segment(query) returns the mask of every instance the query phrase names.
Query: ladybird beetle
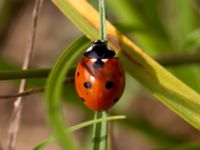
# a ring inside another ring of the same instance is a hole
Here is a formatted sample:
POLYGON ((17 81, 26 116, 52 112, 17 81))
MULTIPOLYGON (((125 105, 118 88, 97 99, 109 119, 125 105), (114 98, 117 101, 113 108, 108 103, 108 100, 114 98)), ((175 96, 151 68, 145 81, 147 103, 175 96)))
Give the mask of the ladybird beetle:
POLYGON ((110 108, 118 101, 122 94, 124 90, 125 84, 125 77, 123 68, 118 58, 119 57, 115 57, 115 52, 107 47, 107 42, 102 41, 98 40, 98 41, 93 42, 89 48, 85 52, 83 57, 77 67, 75 75, 75 86, 78 93, 78 94, 85 104, 86 105, 91 109, 95 111, 99 111, 106 110, 110 108))

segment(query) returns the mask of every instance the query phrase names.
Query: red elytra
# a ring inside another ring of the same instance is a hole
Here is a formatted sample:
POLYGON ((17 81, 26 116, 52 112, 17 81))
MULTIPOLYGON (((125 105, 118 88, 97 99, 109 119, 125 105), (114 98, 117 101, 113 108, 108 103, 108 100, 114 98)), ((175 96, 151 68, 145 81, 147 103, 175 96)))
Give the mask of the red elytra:
POLYGON ((99 111, 106 110, 110 108, 118 101, 122 94, 124 90, 125 84, 125 77, 123 68, 118 58, 113 56, 116 54, 111 50, 107 48, 107 44, 105 42, 99 41, 94 41, 91 46, 86 52, 77 67, 75 75, 75 86, 79 96, 84 102, 84 104, 94 111, 99 111))

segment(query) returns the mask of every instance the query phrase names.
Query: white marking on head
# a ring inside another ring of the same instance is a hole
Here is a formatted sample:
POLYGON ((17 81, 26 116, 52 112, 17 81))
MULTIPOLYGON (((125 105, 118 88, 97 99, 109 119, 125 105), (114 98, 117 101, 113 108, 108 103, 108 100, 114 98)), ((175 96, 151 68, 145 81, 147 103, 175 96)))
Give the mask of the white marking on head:
POLYGON ((93 47, 90 46, 86 51, 87 52, 91 51, 93 47))
POLYGON ((98 60, 94 58, 89 59, 93 62, 92 63, 96 62, 98 60))
POLYGON ((100 59, 104 62, 107 62, 109 60, 107 59, 100 59))

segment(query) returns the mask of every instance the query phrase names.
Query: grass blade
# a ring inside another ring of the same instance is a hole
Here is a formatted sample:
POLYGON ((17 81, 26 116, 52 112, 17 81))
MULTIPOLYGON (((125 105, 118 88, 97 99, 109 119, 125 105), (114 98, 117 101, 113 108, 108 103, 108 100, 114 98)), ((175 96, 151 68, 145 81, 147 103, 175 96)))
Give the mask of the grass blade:
POLYGON ((100 112, 95 112, 94 120, 97 120, 101 118, 105 120, 97 124, 96 122, 93 126, 93 135, 92 137, 93 141, 92 150, 107 150, 108 134, 108 122, 104 119, 108 117, 108 112, 104 111, 100 112))
MULTIPOLYGON (((96 120, 92 120, 80 123, 81 124, 75 125, 65 130, 65 132, 73 132, 80 129, 94 124, 94 123, 97 124, 98 124, 104 121, 115 120, 124 119, 127 117, 120 115, 122 116, 113 116, 102 118, 96 120)), ((55 141, 56 139, 57 141, 57 136, 53 135, 54 136, 51 136, 46 139, 41 143, 39 144, 34 148, 32 149, 35 150, 41 150, 43 149, 51 143, 55 141)))
POLYGON ((0 71, 0 80, 12 80, 16 79, 31 78, 44 78, 48 77, 48 75, 50 71, 50 69, 33 69, 21 70, 11 69, 13 70, 4 71, 0 71))
MULTIPOLYGON (((196 128, 200 130, 200 121, 199 117, 200 111, 199 109, 200 105, 200 95, 179 80, 175 77, 146 54, 131 41, 125 36, 118 31, 114 26, 107 22, 107 26, 108 40, 109 44, 118 54, 123 64, 130 75, 136 79, 151 91, 153 95, 179 115, 196 128)), ((56 6, 78 26, 91 40, 98 39, 99 20, 98 22, 98 13, 87 1, 83 0, 53 0, 56 6), (87 11, 90 10, 90 13, 87 11)))
MULTIPOLYGON (((93 134, 92 139, 93 141, 92 146, 92 150, 107 150, 107 146, 108 122, 106 121, 104 121, 98 124, 96 122, 93 126, 93 134)), ((105 5, 105 1, 103 0, 99 0, 99 24, 100 28, 99 29, 100 39, 101 41, 105 41, 107 40, 106 25, 106 18, 105 5)), ((108 116, 108 113, 106 111, 103 111, 99 112, 95 112, 95 115, 94 120, 96 120, 100 118, 104 118, 108 116)))
POLYGON ((89 40, 84 37, 82 37, 73 43, 67 48, 66 48, 57 61, 50 74, 47 81, 46 89, 45 93, 46 99, 47 110, 50 122, 56 135, 57 135, 60 143, 63 149, 65 149, 76 150, 72 139, 69 134, 65 134, 65 130, 64 129, 65 127, 61 113, 60 106, 61 103, 60 98, 63 81, 65 77, 68 73, 74 62, 82 53, 86 48, 89 44, 89 40))

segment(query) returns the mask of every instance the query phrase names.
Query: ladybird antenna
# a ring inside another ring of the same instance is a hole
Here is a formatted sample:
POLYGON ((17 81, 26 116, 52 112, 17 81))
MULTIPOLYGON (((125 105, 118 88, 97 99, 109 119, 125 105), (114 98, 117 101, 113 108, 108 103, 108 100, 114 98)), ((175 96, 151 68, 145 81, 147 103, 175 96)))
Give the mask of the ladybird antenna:
POLYGON ((106 15, 105 11, 106 13, 105 8, 105 0, 99 0, 99 15, 100 13, 99 17, 100 15, 99 21, 100 19, 99 23, 100 22, 99 26, 100 26, 99 30, 100 38, 101 41, 106 41, 107 40, 106 37, 107 37, 106 30, 106 15))

